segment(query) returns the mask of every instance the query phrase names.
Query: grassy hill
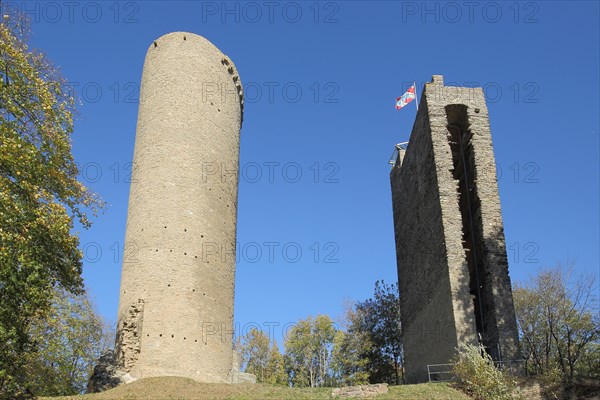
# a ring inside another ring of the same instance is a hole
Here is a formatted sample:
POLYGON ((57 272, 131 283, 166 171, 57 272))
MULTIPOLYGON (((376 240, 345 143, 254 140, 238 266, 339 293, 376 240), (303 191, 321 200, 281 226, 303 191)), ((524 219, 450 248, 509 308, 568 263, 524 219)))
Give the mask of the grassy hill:
MULTIPOLYGON (((331 399, 332 388, 296 388, 276 387, 260 384, 242 384, 236 385, 200 383, 190 379, 177 377, 163 377, 159 378, 147 378, 100 393, 80 396, 73 396, 42 398, 48 400, 153 400, 195 400, 208 399, 213 400, 228 399, 243 400, 241 399, 256 400, 271 399, 275 400, 296 399, 316 400, 321 399, 331 399)), ((447 385, 442 383, 390 387, 390 392, 386 395, 375 397, 379 400, 389 399, 418 400, 428 399, 433 400, 469 400, 470 398, 447 385)))

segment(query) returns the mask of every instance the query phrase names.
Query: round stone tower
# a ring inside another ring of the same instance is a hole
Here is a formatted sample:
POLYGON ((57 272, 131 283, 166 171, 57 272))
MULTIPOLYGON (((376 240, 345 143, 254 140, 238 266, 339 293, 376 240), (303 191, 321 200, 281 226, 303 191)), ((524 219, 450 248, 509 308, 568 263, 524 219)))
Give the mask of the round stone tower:
POLYGON ((238 74, 232 61, 205 38, 191 33, 176 32, 162 36, 150 45, 144 63, 129 202, 118 317, 116 352, 118 366, 135 378, 158 376, 180 376, 206 382, 231 382, 236 226, 240 129, 243 115, 243 94, 238 74))

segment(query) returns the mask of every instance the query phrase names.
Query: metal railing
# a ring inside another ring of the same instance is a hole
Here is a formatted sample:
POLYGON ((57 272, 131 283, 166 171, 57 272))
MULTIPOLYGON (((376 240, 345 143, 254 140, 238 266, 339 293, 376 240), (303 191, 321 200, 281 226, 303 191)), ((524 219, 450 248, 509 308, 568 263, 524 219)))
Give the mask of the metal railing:
POLYGON ((408 142, 403 142, 395 145, 394 150, 392 154, 388 163, 393 167, 394 167, 399 160, 399 151, 401 150, 406 151, 406 150, 408 146, 408 142))
POLYGON ((452 369, 455 364, 431 364, 427 365, 428 375, 429 382, 448 382, 454 380, 454 373, 452 369))
MULTIPOLYGON (((454 380, 455 376, 454 375, 453 368, 454 364, 450 363, 451 364, 431 364, 427 365, 428 377, 429 382, 448 382, 454 380)), ((511 375, 520 375, 525 372, 524 365, 525 360, 512 360, 508 361, 494 361, 495 368, 508 373, 511 375)))
POLYGON ((525 368, 524 366, 525 360, 511 360, 509 361, 494 361, 494 364, 498 369, 508 373, 511 375, 519 375, 525 373, 525 368))

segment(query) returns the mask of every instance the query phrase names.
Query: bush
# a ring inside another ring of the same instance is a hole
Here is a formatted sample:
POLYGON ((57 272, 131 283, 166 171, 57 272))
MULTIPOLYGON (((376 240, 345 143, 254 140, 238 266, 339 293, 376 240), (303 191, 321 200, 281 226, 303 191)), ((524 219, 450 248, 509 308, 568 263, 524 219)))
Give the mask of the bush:
POLYGON ((561 371, 556 367, 550 368, 542 374, 538 374, 536 377, 542 389, 545 398, 549 400, 558 400, 563 398, 563 387, 562 383, 563 381, 563 377, 561 371))
POLYGON ((517 383, 506 374, 495 367, 492 359, 480 346, 468 345, 461 345, 453 367, 453 371, 458 381, 459 388, 476 399, 483 400, 507 400, 522 399, 517 383))

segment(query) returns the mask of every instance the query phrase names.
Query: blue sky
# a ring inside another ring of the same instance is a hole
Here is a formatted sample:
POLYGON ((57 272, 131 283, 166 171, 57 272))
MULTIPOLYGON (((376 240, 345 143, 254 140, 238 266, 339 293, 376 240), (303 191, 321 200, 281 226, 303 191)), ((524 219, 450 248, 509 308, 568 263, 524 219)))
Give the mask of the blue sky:
POLYGON ((371 296, 375 280, 396 281, 396 271, 388 161, 395 143, 407 140, 416 113, 413 104, 397 112, 393 101, 416 79, 418 93, 433 74, 443 74, 447 84, 483 86, 487 96, 497 167, 512 281, 522 281, 539 268, 576 258, 576 272, 599 272, 599 7, 597 2, 431 2, 414 1, 262 2, 125 1, 121 2, 5 2, 4 4, 23 8, 33 20, 33 46, 44 50, 61 69, 82 101, 73 139, 75 156, 82 168, 82 177, 109 205, 90 230, 80 234, 86 257, 84 279, 102 314, 113 322, 116 318, 130 173, 136 127, 138 91, 146 49, 155 38, 172 31, 188 31, 207 37, 236 63, 247 98, 241 137, 241 173, 239 190, 238 239, 241 256, 237 264, 235 318, 242 334, 253 323, 273 330, 279 339, 286 323, 321 313, 339 317, 345 299, 361 300, 371 296))

